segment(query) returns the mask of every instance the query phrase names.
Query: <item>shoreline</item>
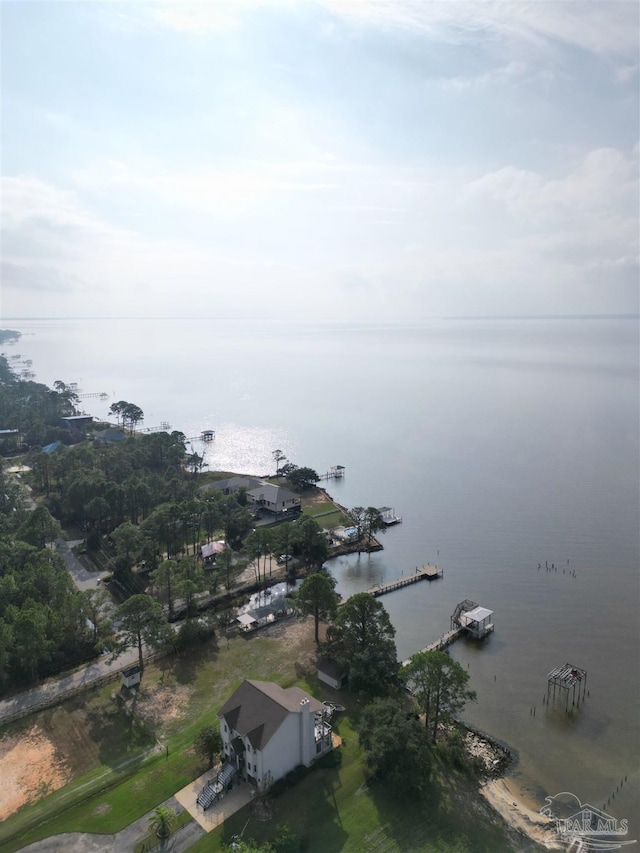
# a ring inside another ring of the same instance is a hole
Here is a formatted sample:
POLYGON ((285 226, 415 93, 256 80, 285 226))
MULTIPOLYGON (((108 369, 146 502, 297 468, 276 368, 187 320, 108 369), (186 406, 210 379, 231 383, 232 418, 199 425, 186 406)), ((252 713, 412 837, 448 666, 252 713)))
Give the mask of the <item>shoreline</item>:
POLYGON ((484 768, 478 787, 479 793, 508 828, 524 836, 546 850, 559 850, 563 849, 557 840, 554 820, 540 813, 540 808, 534 799, 510 773, 516 765, 512 750, 505 744, 488 735, 465 724, 459 722, 457 726, 465 732, 465 749, 469 760, 479 762, 484 768))
POLYGON ((554 821, 541 814, 534 801, 512 777, 501 777, 487 780, 480 784, 479 792, 499 816, 509 827, 547 850, 562 850, 563 848, 557 839, 554 821))

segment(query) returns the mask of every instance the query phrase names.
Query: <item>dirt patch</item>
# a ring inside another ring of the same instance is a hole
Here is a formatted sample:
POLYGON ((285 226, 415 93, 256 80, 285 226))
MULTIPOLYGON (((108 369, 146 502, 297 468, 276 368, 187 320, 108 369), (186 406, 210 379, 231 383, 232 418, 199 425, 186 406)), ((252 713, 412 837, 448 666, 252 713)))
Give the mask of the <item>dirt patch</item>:
POLYGON ((55 747, 38 726, 34 726, 19 736, 7 736, 0 740, 0 777, 2 781, 0 788, 0 820, 4 820, 25 804, 33 802, 65 785, 71 778, 71 773, 67 764, 57 756, 55 747))
POLYGON ((136 714, 141 718, 156 724, 167 723, 179 719, 184 716, 191 696, 193 692, 193 687, 171 683, 158 683, 144 689, 136 698, 136 714))
MULTIPOLYGON (((313 641, 314 621, 311 616, 304 619, 294 618, 284 619, 277 621, 258 632, 259 634, 284 641, 283 645, 289 649, 296 649, 296 667, 299 672, 301 670, 311 672, 316 670, 317 647, 313 641)), ((320 640, 324 639, 325 626, 320 625, 320 640)))
POLYGON ((92 814, 96 816, 100 816, 106 814, 111 811, 112 806, 108 803, 103 803, 92 810, 92 814))

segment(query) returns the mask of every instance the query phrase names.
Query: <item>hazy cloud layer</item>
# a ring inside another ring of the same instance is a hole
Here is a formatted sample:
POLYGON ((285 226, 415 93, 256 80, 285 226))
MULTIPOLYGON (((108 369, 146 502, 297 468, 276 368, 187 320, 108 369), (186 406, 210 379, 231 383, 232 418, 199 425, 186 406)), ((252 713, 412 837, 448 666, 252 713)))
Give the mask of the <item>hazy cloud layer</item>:
POLYGON ((2 315, 7 316, 246 316, 388 320, 447 314, 616 313, 638 311, 638 8, 634 2, 427 3, 410 0, 324 0, 319 4, 223 0, 211 3, 66 3, 10 4, 3 11, 2 315))

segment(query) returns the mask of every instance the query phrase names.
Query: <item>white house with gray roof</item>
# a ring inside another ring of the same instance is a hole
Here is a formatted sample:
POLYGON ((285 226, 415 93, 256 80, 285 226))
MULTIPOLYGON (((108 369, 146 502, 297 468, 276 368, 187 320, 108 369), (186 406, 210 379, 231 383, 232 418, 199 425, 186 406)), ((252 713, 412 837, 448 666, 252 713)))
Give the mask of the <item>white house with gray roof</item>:
POLYGON ((296 687, 282 688, 271 682, 245 680, 227 701, 218 714, 225 759, 231 762, 243 777, 257 785, 275 782, 300 765, 308 766, 332 747, 331 726, 325 721, 325 709, 323 704, 296 687))

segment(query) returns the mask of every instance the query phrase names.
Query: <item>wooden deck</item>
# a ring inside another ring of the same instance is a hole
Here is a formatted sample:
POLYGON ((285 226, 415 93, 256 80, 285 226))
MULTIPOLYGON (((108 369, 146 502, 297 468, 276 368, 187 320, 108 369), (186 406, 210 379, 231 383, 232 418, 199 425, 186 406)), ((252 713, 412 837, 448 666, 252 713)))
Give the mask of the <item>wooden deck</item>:
POLYGON ((443 576, 443 569, 436 566, 426 565, 420 568, 416 568, 415 572, 412 572, 386 584, 381 585, 377 585, 369 589, 367 592, 375 597, 379 597, 386 594, 406 586, 411 585, 423 580, 434 580, 443 576))

